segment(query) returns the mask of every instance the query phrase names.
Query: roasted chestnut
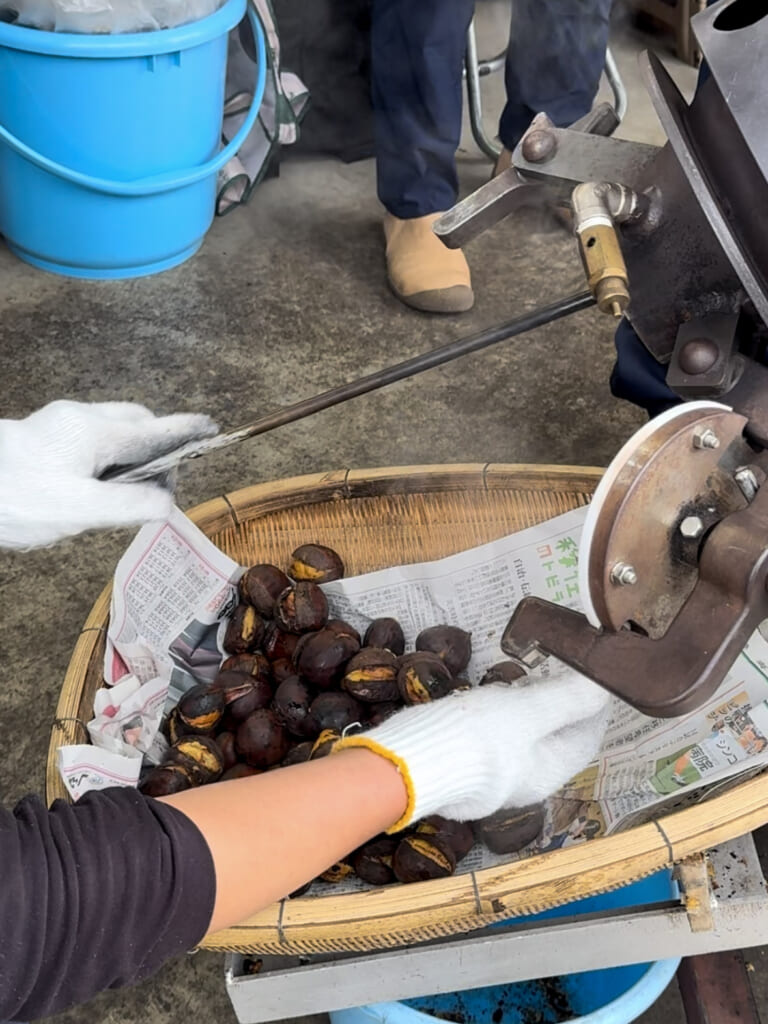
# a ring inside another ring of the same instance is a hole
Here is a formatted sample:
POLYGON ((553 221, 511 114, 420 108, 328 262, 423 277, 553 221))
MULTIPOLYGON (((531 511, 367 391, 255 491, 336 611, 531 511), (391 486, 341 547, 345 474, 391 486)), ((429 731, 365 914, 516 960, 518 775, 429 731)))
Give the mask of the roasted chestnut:
POLYGON ((179 715, 178 706, 175 706, 169 713, 164 723, 163 730, 164 734, 170 743, 174 742, 182 736, 194 734, 194 730, 189 727, 180 719, 179 715))
POLYGON ((299 546, 291 555, 289 574, 295 581, 306 580, 318 583, 324 583, 341 578, 344 574, 344 565, 338 553, 327 546, 309 543, 299 546))
POLYGON ((340 734, 354 723, 362 724, 364 717, 363 709, 360 703, 347 693, 335 692, 323 692, 315 698, 310 707, 310 715, 316 725, 318 733, 328 729, 340 734))
POLYGON ((144 796, 155 797, 165 796, 188 789, 193 785, 193 781, 182 765, 164 765, 151 768, 137 787, 144 796))
POLYGON ((455 676, 468 665, 471 655, 471 634, 457 627, 449 625, 439 625, 423 630, 416 638, 415 646, 417 651, 428 651, 438 655, 445 663, 451 674, 455 676))
POLYGON ((262 650, 272 664, 276 661, 285 659, 291 661, 295 650, 300 638, 298 634, 288 632, 282 629, 273 620, 266 623, 265 632, 261 644, 262 650))
POLYGON ((512 683, 525 678, 526 674, 525 670, 519 665, 512 661, 502 661, 490 667, 484 674, 478 683, 481 686, 497 683, 512 683))
POLYGON ((246 683, 241 688, 228 691, 229 700, 226 706, 224 724, 235 730, 238 724, 255 711, 270 707, 273 699, 272 687, 262 679, 249 677, 246 683))
POLYGON ((400 840, 390 837, 381 837, 366 844, 355 852, 352 858, 352 865, 359 878, 371 885, 385 885, 396 881, 393 867, 393 856, 400 840))
POLYGON ((275 685, 278 686, 286 679, 296 674, 295 668, 291 660, 285 659, 280 659, 272 663, 272 674, 275 685))
POLYGON ((454 688, 454 681, 451 673, 444 661, 436 654, 424 651, 412 653, 401 658, 397 681, 401 696, 407 704, 427 703, 445 696, 454 688))
POLYGON ((238 760, 238 756, 235 744, 235 734, 227 730, 219 732, 216 736, 216 743, 221 753, 224 770, 225 772, 236 764, 238 760))
POLYGON ((291 748, 281 763, 283 767, 303 763, 309 760, 311 755, 313 744, 311 741, 304 741, 291 747, 291 748))
POLYGON ((302 633, 320 630, 324 626, 328 616, 328 604, 324 593, 318 585, 312 582, 302 580, 287 588, 276 599, 274 607, 274 618, 279 628, 292 633, 302 633))
POLYGON ((452 847, 447 841, 435 835, 429 836, 418 834, 412 834, 402 839, 397 845, 393 858, 393 870, 397 879, 402 882, 413 882, 449 876, 455 872, 456 860, 452 847))
POLYGON ((262 770, 242 762, 238 762, 224 772, 219 781, 225 781, 247 777, 262 774, 262 770))
POLYGON ((297 676, 293 675, 288 677, 280 684, 275 692, 273 703, 273 710, 278 720, 292 735, 302 738, 314 738, 320 730, 315 721, 310 714, 310 708, 314 695, 307 683, 302 680, 297 676))
POLYGON ((503 809, 472 824, 476 837, 494 853, 505 854, 516 852, 531 843, 542 831, 544 824, 544 804, 538 803, 523 807, 503 809))
POLYGON ((437 836, 447 842, 453 850, 457 862, 463 859, 469 852, 475 843, 475 839, 472 827, 467 822, 460 822, 437 815, 433 815, 419 821, 416 826, 416 833, 428 836, 437 836))
POLYGON ((269 618, 272 614, 275 600, 283 590, 290 586, 290 579, 276 566, 269 564, 259 564, 249 567, 239 581, 239 592, 242 601, 254 607, 260 615, 269 618))
POLYGON ((344 620, 335 618, 327 621, 325 628, 330 629, 341 636, 348 636, 354 638, 357 642, 359 648, 361 645, 361 637, 359 632, 350 624, 344 620))
POLYGON ((206 684, 197 684, 185 693, 178 702, 177 709, 178 718, 187 731, 202 734, 210 732, 215 728, 223 714, 225 705, 223 692, 214 686, 206 684))
POLYGON ((232 654, 248 652, 258 646, 264 633, 264 621, 253 606, 241 603, 236 606, 227 625, 223 641, 224 650, 232 654))
POLYGON ((234 671, 247 674, 259 678, 263 678, 266 682, 271 682, 271 664, 265 655, 260 651, 252 651, 233 655, 224 660, 219 669, 219 673, 234 671))
POLYGON ((221 776, 225 768, 223 755, 216 741, 206 736, 188 736, 180 739, 169 748, 166 759, 169 763, 181 765, 193 780, 201 784, 206 784, 214 781, 221 776))
POLYGON ((359 649, 359 644, 354 637, 337 633, 327 628, 303 636, 293 657, 299 674, 314 685, 324 689, 329 688, 339 681, 348 662, 359 649))
POLYGON ((280 762, 286 756, 290 744, 287 732, 271 710, 263 709, 252 712, 239 726, 236 733, 236 748, 241 757, 250 765, 257 768, 265 769, 280 762))
POLYGON ((399 656, 403 654, 405 649, 405 640, 402 627, 396 619, 388 617, 383 617, 372 620, 365 633, 363 643, 364 647, 384 648, 399 656))
POLYGON ((387 649, 379 648, 364 648, 346 664, 341 684, 343 689, 358 699, 366 702, 375 703, 398 700, 400 696, 397 680, 398 660, 394 653, 387 649))

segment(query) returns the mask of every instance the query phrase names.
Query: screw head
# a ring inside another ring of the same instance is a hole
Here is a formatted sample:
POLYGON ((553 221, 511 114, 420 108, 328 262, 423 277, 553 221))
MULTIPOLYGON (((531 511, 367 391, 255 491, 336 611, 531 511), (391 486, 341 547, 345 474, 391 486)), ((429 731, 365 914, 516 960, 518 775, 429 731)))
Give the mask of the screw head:
POLYGON ((637 584, 637 575, 633 566, 622 562, 618 562, 612 567, 610 575, 611 582, 620 586, 637 584))
POLYGON ((720 440, 711 428, 701 428, 693 433, 693 447, 699 449, 717 449, 720 445, 720 440))
POLYGON ((757 478, 751 467, 746 467, 739 467, 734 473, 734 477, 747 500, 751 501, 755 496, 759 488, 757 478))
POLYGON ((697 539, 704 533, 704 524, 700 516, 693 516, 687 516, 681 521, 679 529, 682 536, 687 539, 697 539))
POLYGON ((553 156, 557 148, 557 140, 553 133, 544 129, 535 129, 525 136, 522 147, 522 155, 528 162, 535 163, 545 162, 553 156))

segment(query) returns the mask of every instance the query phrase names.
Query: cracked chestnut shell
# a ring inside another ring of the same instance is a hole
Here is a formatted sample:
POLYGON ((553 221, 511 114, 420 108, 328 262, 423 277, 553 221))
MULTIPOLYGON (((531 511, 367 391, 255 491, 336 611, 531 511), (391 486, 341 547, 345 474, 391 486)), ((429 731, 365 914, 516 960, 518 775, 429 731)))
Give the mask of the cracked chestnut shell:
POLYGON ((151 768, 138 786, 139 790, 144 796, 157 797, 165 796, 191 788, 194 783, 182 765, 164 765, 151 768))
POLYGON ((415 647, 417 651, 428 651, 438 655, 445 663, 451 674, 455 676, 467 666, 471 657, 471 634, 455 626, 442 624, 423 630, 416 638, 415 647))
POLYGON ((339 882, 349 877, 354 873, 354 869, 351 863, 345 860, 334 864, 320 874, 319 879, 324 882, 334 884, 339 882))
POLYGON ((354 637, 338 633, 326 628, 302 637, 293 657, 299 674, 313 685, 325 689, 333 686, 341 679, 346 665, 359 649, 359 644, 354 637))
POLYGON ((389 617, 380 617, 372 621, 366 630, 363 641, 363 647, 385 648, 398 656, 403 655, 405 648, 405 640, 402 628, 396 619, 389 617))
POLYGON ((328 619, 328 606, 326 597, 321 588, 315 583, 302 580, 285 589, 276 600, 274 607, 274 617, 278 627, 288 632, 301 634, 322 629, 328 619))
POLYGON ((271 686, 261 678, 247 677, 244 683, 227 691, 224 724, 235 730, 238 724, 255 711, 270 707, 273 699, 273 691, 271 686))
POLYGON ((267 683, 271 681, 271 664, 265 655, 260 650, 232 655, 224 660, 219 669, 219 673, 234 671, 264 679, 267 683))
POLYGON ((214 686, 206 684, 196 684, 182 696, 177 705, 177 716, 185 731, 203 734, 213 731, 223 716, 225 705, 223 692, 214 686))
POLYGON ((364 713, 362 705, 347 693, 335 692, 324 692, 317 696, 313 701, 310 707, 310 715, 317 727, 317 732, 320 733, 325 730, 331 730, 337 733, 342 734, 346 728, 355 723, 362 724, 364 720, 364 713))
POLYGON ((252 767, 265 769, 278 764, 287 754, 290 744, 288 734, 271 710, 262 709, 254 712, 245 719, 239 726, 236 733, 236 748, 241 757, 252 767))
POLYGON ((281 592, 290 586, 290 578, 276 566, 269 564, 258 564, 248 568, 239 581, 239 593, 242 601, 254 607, 260 615, 267 618, 271 618, 275 600, 281 592))
POLYGON ((241 603, 236 606, 228 623, 222 643, 224 650, 231 654, 247 652, 258 646, 264 633, 264 621, 257 611, 252 606, 241 603))
POLYGON ((419 834, 412 834, 402 839, 397 845, 393 858, 393 870, 397 879, 402 882, 414 882, 450 876, 455 872, 456 860, 453 850, 447 841, 435 835, 427 836, 419 834))
POLYGON ((273 703, 273 710, 279 722, 293 735, 303 739, 314 738, 320 731, 310 713, 310 708, 314 695, 309 685, 296 675, 288 676, 280 685, 275 692, 273 703))
POLYGON ((355 852, 352 858, 352 865, 359 878, 371 885, 386 885, 396 881, 393 866, 393 859, 399 840, 391 837, 381 837, 366 844, 355 852))
POLYGON ((531 843, 542 831, 544 824, 544 806, 542 802, 518 808, 505 808, 472 824, 477 839, 485 844, 493 853, 504 854, 516 852, 531 843))
POLYGON ((224 759, 217 742, 209 737, 201 736, 191 736, 181 738, 169 748, 166 758, 169 763, 181 765, 193 780, 201 784, 211 783, 220 777, 225 768, 224 759))
POLYGON ((482 686, 497 683, 503 683, 510 684, 526 677, 526 672, 521 666, 512 661, 502 661, 490 667, 484 674, 480 680, 478 685, 482 686))
POLYGON ((398 659, 392 651, 382 648, 364 648, 347 663, 341 682, 342 688, 357 699, 370 703, 377 703, 400 700, 400 693, 397 681, 398 659))
POLYGON ((433 815, 419 821, 416 826, 416 833, 428 836, 436 836, 445 841, 450 845, 455 855, 457 862, 463 859, 471 849, 475 842, 475 838, 472 827, 467 822, 460 822, 437 815, 433 815))
POLYGON ((306 580, 318 583, 323 583, 342 578, 344 574, 344 564, 338 553, 329 547, 318 544, 310 543, 302 545, 295 549, 291 556, 289 570, 289 574, 295 581, 306 580))
POLYGON ((401 658, 397 681, 401 697, 408 704, 428 703, 446 696, 454 687, 454 681, 451 673, 444 661, 436 654, 428 652, 415 652, 401 658))

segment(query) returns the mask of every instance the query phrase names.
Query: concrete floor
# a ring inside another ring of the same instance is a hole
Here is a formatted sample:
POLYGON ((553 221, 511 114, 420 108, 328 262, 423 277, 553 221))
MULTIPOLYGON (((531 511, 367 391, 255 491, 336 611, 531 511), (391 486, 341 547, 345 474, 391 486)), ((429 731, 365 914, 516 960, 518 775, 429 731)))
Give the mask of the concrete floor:
MULTIPOLYGON (((327 159, 286 159, 278 179, 263 184, 248 207, 216 222, 199 254, 184 266, 156 277, 123 283, 83 283, 29 269, 0 247, 0 329, 6 417, 20 417, 55 397, 140 400, 157 411, 202 410, 231 428, 262 412, 516 315, 521 311, 584 287, 574 244, 559 228, 530 221, 498 226, 468 247, 478 303, 470 314, 449 320, 418 314, 401 307, 386 288, 373 162, 345 166, 327 159)), ((610 397, 607 382, 613 359, 611 322, 592 310, 570 319, 217 455, 184 471, 177 497, 182 508, 256 481, 327 469, 415 463, 493 461, 605 465, 644 416, 610 397)), ((0 749, 4 750, 0 795, 6 806, 30 790, 42 790, 49 730, 62 678, 79 628, 132 534, 128 531, 85 536, 49 550, 25 555, 2 554, 3 614, 0 629, 0 749)), ((224 988, 221 956, 202 953, 177 960, 137 989, 104 995, 88 1006, 55 1017, 58 1024, 224 1022, 235 1020, 224 988)), ((644 40, 619 17, 613 46, 630 92, 630 112, 621 130, 628 137, 658 142, 663 139, 640 84, 634 59, 644 40)), ((468 137, 458 157, 463 192, 485 182, 490 169, 468 137)), ((481 52, 494 52, 507 14, 490 2, 479 6, 481 52)), ((684 1016, 674 985, 641 1020, 646 1024, 681 1024, 684 1016)), ((501 105, 501 78, 485 80, 490 130, 501 105)), ((671 59, 663 41, 654 41, 687 91, 696 75, 671 59)), ((763 952, 751 952, 757 988, 763 981, 763 952)))

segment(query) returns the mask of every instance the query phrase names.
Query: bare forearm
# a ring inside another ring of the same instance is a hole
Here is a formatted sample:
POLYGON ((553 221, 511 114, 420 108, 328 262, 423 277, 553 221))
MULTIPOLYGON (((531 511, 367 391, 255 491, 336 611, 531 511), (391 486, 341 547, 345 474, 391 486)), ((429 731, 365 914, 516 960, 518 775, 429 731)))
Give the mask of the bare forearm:
POLYGON ((163 800, 188 816, 202 833, 212 853, 216 877, 216 899, 210 931, 228 927, 300 887, 368 839, 391 826, 404 813, 407 793, 398 772, 390 762, 362 748, 257 776, 178 793, 163 800))

